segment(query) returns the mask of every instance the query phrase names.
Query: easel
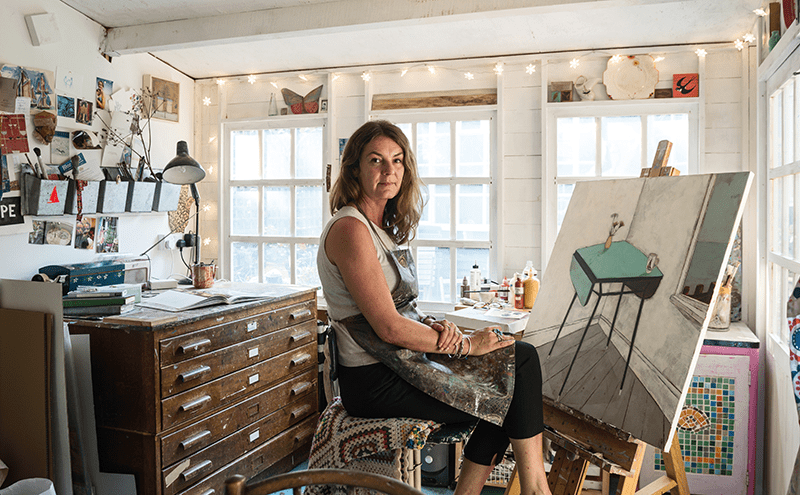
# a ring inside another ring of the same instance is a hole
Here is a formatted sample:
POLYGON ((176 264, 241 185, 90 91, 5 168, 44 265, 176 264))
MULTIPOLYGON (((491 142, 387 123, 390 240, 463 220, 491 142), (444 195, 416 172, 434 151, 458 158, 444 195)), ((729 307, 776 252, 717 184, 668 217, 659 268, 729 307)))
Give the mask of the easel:
MULTIPOLYGON (((544 406, 544 421, 546 428, 544 435, 557 450, 548 477, 548 484, 553 495, 581 495, 589 464, 597 465, 602 470, 602 495, 658 495, 670 492, 674 495, 690 495, 688 484, 678 439, 676 434, 669 450, 663 452, 666 474, 648 485, 636 490, 647 444, 622 431, 578 412, 560 409, 546 400, 544 406)), ((504 495, 520 495, 520 488, 516 465, 507 484, 504 495)))
MULTIPOLYGON (((578 412, 555 404, 545 397, 544 408, 545 436, 557 450, 548 477, 548 485, 553 495, 581 495, 589 464, 597 465, 601 470, 603 495, 658 495, 668 493, 675 495, 690 495, 687 477, 677 434, 675 434, 669 450, 663 452, 666 474, 641 489, 637 490, 646 444, 623 431, 578 412)), ((663 139, 659 144, 651 167, 642 169, 640 177, 676 176, 680 173, 677 168, 666 166, 673 143, 663 139)), ((521 495, 516 465, 505 489, 504 495, 521 495)))

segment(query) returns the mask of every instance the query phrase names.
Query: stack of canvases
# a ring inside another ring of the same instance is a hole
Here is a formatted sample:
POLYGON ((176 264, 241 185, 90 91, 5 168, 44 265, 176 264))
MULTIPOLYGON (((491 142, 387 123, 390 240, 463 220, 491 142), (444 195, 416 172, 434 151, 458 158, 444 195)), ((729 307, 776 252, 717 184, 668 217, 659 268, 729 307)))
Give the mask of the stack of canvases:
POLYGON ((133 310, 140 297, 140 287, 138 293, 133 283, 107 286, 91 286, 81 287, 68 293, 63 298, 63 316, 68 317, 92 317, 118 315, 133 310))

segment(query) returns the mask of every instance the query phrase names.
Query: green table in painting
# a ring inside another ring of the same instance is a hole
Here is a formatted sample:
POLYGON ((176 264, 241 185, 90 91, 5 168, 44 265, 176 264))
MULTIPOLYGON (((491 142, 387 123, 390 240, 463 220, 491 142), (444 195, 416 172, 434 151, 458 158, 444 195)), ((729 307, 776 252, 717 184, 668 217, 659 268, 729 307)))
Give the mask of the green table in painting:
POLYGON ((550 350, 552 352, 575 301, 579 300, 582 306, 587 306, 592 293, 598 294, 591 316, 588 320, 559 393, 561 395, 587 332, 596 313, 599 303, 603 296, 619 295, 606 346, 610 343, 623 295, 630 294, 637 296, 640 300, 620 389, 624 384, 642 311, 644 301, 654 295, 663 277, 662 272, 655 266, 648 268, 648 256, 626 241, 613 242, 607 249, 603 243, 578 249, 573 253, 570 269, 570 277, 575 293, 550 350), (621 284, 618 291, 604 291, 604 284, 621 284))

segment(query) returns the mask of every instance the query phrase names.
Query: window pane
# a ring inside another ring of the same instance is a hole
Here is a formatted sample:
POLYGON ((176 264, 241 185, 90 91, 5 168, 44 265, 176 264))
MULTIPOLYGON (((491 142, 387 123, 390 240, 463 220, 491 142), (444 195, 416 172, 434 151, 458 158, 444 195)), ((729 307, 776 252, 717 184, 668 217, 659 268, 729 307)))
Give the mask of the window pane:
POLYGON ((625 117, 605 117, 601 119, 602 176, 639 176, 642 167, 641 146, 641 118, 637 116, 629 116, 625 117))
POLYGON ((771 246, 771 251, 780 254, 782 253, 782 237, 783 215, 784 211, 783 206, 783 178, 778 178, 771 181, 771 221, 770 223, 772 231, 771 246))
POLYGON ((309 178, 322 178, 322 127, 315 127, 313 128, 297 128, 295 177, 304 179, 309 178))
POLYGON ((296 228, 295 235, 299 237, 317 237, 321 234, 322 228, 322 186, 296 187, 296 228))
POLYGON ((417 159, 420 177, 448 177, 451 175, 450 170, 450 122, 427 122, 417 124, 417 159))
POLYGON ((557 187, 557 233, 564 219, 564 217, 570 200, 574 190, 574 184, 559 184, 557 187))
POLYGON ((258 243, 252 243, 232 242, 231 245, 231 269, 233 282, 248 282, 255 283, 259 282, 258 277, 258 243))
POLYGON ((264 283, 283 284, 291 284, 291 263, 290 248, 289 244, 277 243, 268 243, 264 245, 264 283))
POLYGON ((255 179, 259 179, 259 154, 258 131, 254 130, 249 130, 245 131, 231 131, 231 148, 232 152, 231 167, 231 180, 255 179))
POLYGON ((420 239, 450 239, 450 186, 444 185, 428 185, 427 188, 423 188, 423 194, 425 197, 425 204, 417 233, 420 239))
POLYGON ((783 92, 783 99, 784 103, 783 114, 784 115, 783 122, 783 159, 782 164, 788 164, 793 162, 794 149, 793 136, 794 131, 793 126, 794 121, 793 117, 794 113, 794 89, 792 84, 786 86, 783 92))
POLYGON ((295 262, 296 272, 296 284, 311 286, 320 287, 321 283, 318 275, 316 261, 318 249, 318 244, 303 244, 296 244, 296 258, 295 262))
POLYGON ((786 233, 784 240, 784 255, 795 260, 795 248, 794 209, 795 205, 794 180, 795 176, 789 176, 784 178, 784 206, 783 210, 786 233))
POLYGON ((479 185, 456 185, 457 218, 456 223, 456 238, 460 240, 489 240, 490 220, 491 211, 489 206, 490 192, 489 184, 479 185))
POLYGON ((396 126, 402 130, 412 147, 413 148, 412 124, 410 123, 397 123, 396 126))
POLYGON ((416 260, 418 275, 418 282, 420 295, 419 300, 439 302, 451 302, 450 289, 451 280, 450 271, 450 249, 439 247, 418 247, 417 252, 416 260))
POLYGON ((231 235, 258 235, 258 187, 233 187, 231 193, 231 235))
POLYGON ((556 123, 557 141, 557 175, 562 176, 594 176, 596 163, 596 118, 559 118, 556 123))
POLYGON ((263 212, 264 224, 263 235, 272 236, 291 236, 291 191, 289 187, 266 187, 264 190, 263 212))
POLYGON ((491 268, 489 260, 489 249, 479 248, 460 248, 456 250, 456 277, 460 285, 463 281, 463 277, 467 276, 469 281, 469 275, 470 271, 475 263, 479 266, 482 278, 489 278, 491 273, 491 268))
POLYGON ((488 177, 490 173, 491 154, 490 133, 490 120, 472 121, 456 122, 456 176, 488 177))
POLYGON ((781 144, 782 140, 782 93, 778 92, 770 101, 770 122, 771 126, 770 143, 772 147, 771 153, 770 168, 781 166, 782 148, 781 144))
POLYGON ((647 142, 646 166, 651 166, 660 140, 667 140, 671 142, 672 146, 667 165, 677 168, 682 175, 688 174, 689 170, 688 155, 689 139, 689 114, 668 114, 666 115, 648 115, 647 122, 648 135, 647 142))
POLYGON ((264 177, 268 179, 283 179, 290 178, 291 148, 291 129, 267 129, 263 131, 264 135, 264 177))

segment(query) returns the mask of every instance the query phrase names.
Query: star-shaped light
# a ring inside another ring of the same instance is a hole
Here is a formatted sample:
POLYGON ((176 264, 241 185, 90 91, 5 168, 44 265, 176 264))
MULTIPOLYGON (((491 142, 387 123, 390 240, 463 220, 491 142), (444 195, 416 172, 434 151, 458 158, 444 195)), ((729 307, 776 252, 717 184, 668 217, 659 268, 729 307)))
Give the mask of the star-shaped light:
POLYGON ((211 205, 206 203, 203 207, 203 211, 207 212, 211 210, 211 205))
POLYGON ((337 80, 340 76, 340 74, 333 74, 332 79, 333 81, 337 80))
POLYGON ((738 39, 734 41, 734 44, 737 49, 737 50, 741 51, 744 47, 744 43, 742 40, 738 39))
POLYGON ((217 85, 221 86, 225 84, 225 80, 221 79, 217 79, 216 82, 217 85))
POLYGON ((747 33, 743 36, 743 40, 748 43, 752 43, 754 42, 756 38, 755 37, 752 33, 747 33))
POLYGON ((623 59, 622 55, 617 54, 617 55, 612 56, 610 60, 613 63, 618 63, 623 59))
POLYGON ((705 50, 701 48, 695 51, 696 55, 701 58, 706 56, 707 54, 706 50, 705 50))
POLYGON ((575 58, 570 61, 570 68, 578 68, 580 61, 579 63, 579 59, 575 58))
POLYGON ((211 241, 212 240, 208 237, 203 240, 203 245, 206 246, 210 245, 211 241))
POLYGON ((504 69, 502 63, 498 62, 499 63, 496 63, 493 69, 495 73, 495 74, 500 75, 502 74, 504 69))
POLYGON ((436 70, 434 66, 428 65, 427 68, 430 73, 435 75, 436 74, 436 70))
POLYGON ((365 82, 370 81, 371 77, 371 76, 368 71, 367 73, 366 70, 364 73, 363 71, 361 77, 365 82))
POLYGON ((273 81, 269 83, 271 84, 271 85, 277 89, 278 87, 277 83, 273 81))
POLYGON ((249 75, 248 77, 248 81, 250 84, 254 84, 256 81, 256 77, 253 75, 249 75))
POLYGON ((212 174, 213 172, 213 166, 209 166, 208 169, 208 174, 212 174))
POLYGON ((300 73, 299 78, 304 81, 308 81, 308 80, 307 76, 306 76, 302 74, 301 75, 300 73))
POLYGON ((664 60, 666 58, 662 56, 659 56, 654 59, 654 63, 657 63, 664 60))
POLYGON ((211 102, 211 98, 207 96, 203 98, 203 105, 206 106, 210 106, 211 102))
POLYGON ((753 14, 754 12, 757 16, 764 17, 768 14, 767 13, 764 9, 760 8, 753 10, 753 14))
POLYGON ((401 77, 404 77, 408 71, 408 69, 404 69, 406 68, 402 69, 401 73, 401 77))
POLYGON ((536 70, 536 66, 532 64, 529 64, 526 68, 526 73, 530 75, 531 74, 533 74, 536 70))
POLYGON ((469 80, 473 80, 474 79, 474 75, 470 72, 466 72, 465 74, 464 72, 464 77, 469 80))

